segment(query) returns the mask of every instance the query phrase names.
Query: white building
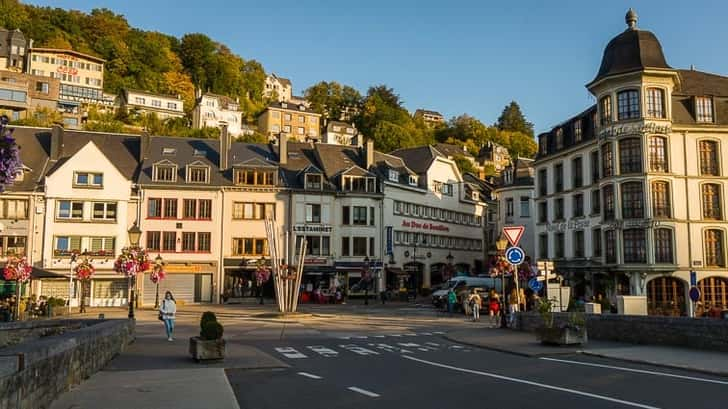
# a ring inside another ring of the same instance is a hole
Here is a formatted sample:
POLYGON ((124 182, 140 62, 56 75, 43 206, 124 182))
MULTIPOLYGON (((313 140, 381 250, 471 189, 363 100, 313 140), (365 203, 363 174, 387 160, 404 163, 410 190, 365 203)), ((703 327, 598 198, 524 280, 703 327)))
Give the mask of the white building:
POLYGON ((196 104, 192 114, 192 124, 193 128, 213 127, 218 128, 224 125, 227 126, 227 131, 231 136, 236 137, 246 133, 246 131, 243 127, 242 111, 240 109, 239 101, 226 96, 218 95, 210 93, 205 93, 197 97, 196 104))
POLYGON ((359 133, 355 126, 346 122, 336 121, 328 121, 325 127, 322 137, 322 142, 328 144, 351 145, 362 145, 361 137, 357 137, 359 133))
POLYGON ((499 218, 502 227, 511 226, 521 226, 525 228, 523 235, 518 245, 531 260, 536 260, 534 241, 535 228, 533 203, 534 191, 534 176, 533 159, 517 158, 515 162, 504 169, 501 176, 501 181, 495 191, 498 201, 499 218))
POLYGON ((690 315, 693 306, 688 297, 688 290, 693 283, 701 290, 698 315, 709 306, 728 307, 728 265, 726 261, 726 194, 728 167, 722 159, 728 155, 728 147, 722 140, 728 130, 728 77, 691 70, 674 69, 667 64, 660 43, 652 32, 636 29, 637 16, 631 9, 626 16, 628 28, 608 43, 596 78, 586 86, 598 101, 596 105, 539 136, 539 153, 535 166, 537 174, 536 186, 539 221, 537 225, 537 251, 541 258, 555 258, 558 272, 567 278, 577 295, 603 294, 614 303, 619 295, 645 296, 648 313, 659 315, 690 315))
POLYGON ((276 97, 276 101, 281 102, 287 102, 291 100, 292 96, 292 85, 290 80, 285 78, 279 77, 274 73, 266 76, 263 93, 264 97, 271 98, 276 97))
POLYGON ((184 106, 183 102, 179 96, 156 94, 144 91, 125 89, 119 94, 117 102, 120 108, 131 114, 155 114, 159 119, 180 118, 184 118, 184 106))
MULTIPOLYGON (((137 200, 132 191, 133 178, 138 167, 137 157, 130 152, 129 145, 139 144, 127 135, 65 131, 56 125, 53 129, 50 141, 50 158, 45 175, 45 219, 43 227, 43 247, 41 268, 67 276, 71 270, 71 257, 73 253, 84 253, 97 270, 90 286, 84 292, 87 298, 86 306, 115 306, 127 304, 128 283, 126 278, 113 271, 114 259, 128 243, 128 230, 136 218, 137 200)), ((69 280, 44 280, 41 285, 41 295, 68 298, 69 280)), ((76 285, 72 305, 78 305, 78 285, 76 285)))
POLYGON ((389 288, 399 288, 403 285, 410 290, 426 288, 439 284, 455 274, 478 274, 487 272, 484 262, 485 252, 483 222, 485 207, 479 186, 464 180, 455 163, 430 146, 402 149, 388 154, 376 154, 376 165, 383 179, 384 190, 383 211, 384 222, 386 275, 383 279, 389 288))

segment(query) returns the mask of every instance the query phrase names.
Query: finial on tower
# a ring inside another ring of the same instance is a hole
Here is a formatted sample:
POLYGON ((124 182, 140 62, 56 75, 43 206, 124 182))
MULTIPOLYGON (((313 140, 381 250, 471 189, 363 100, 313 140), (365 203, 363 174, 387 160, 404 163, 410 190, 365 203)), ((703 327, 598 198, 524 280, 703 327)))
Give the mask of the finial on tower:
POLYGON ((631 8, 630 7, 625 17, 626 24, 628 25, 628 29, 633 30, 637 29, 636 28, 638 16, 636 12, 631 8))

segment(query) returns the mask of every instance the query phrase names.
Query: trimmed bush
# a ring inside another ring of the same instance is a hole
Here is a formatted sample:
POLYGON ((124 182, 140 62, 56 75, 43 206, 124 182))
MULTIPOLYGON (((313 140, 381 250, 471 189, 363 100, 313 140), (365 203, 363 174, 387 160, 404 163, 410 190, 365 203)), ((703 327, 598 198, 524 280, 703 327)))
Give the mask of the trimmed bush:
POLYGON ((223 335, 224 329, 220 323, 216 321, 207 321, 202 325, 202 329, 200 334, 200 338, 204 340, 214 340, 221 339, 223 335))
POLYGON ((210 311, 207 311, 202 314, 200 322, 200 329, 202 330, 206 322, 217 322, 217 319, 215 313, 210 311))

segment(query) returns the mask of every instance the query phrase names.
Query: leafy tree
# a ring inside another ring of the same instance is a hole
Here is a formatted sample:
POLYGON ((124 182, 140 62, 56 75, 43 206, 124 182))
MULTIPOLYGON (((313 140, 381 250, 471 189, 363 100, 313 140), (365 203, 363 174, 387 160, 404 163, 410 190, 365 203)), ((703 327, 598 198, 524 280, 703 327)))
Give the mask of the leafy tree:
POLYGON ((204 34, 198 33, 186 34, 182 37, 180 47, 180 58, 185 69, 192 79, 194 85, 202 89, 207 90, 211 82, 208 77, 208 71, 212 71, 212 69, 217 62, 215 58, 216 45, 210 38, 204 34))
POLYGON ((455 156, 454 160, 460 172, 463 173, 469 172, 477 175, 477 170, 473 164, 470 160, 463 156, 455 156))
POLYGON ((351 107, 357 108, 361 105, 362 97, 358 91, 350 86, 342 85, 334 81, 330 82, 322 81, 310 87, 304 91, 304 96, 311 104, 311 108, 315 111, 329 118, 337 120, 342 119, 342 114, 346 108, 351 107))
POLYGON ((255 143, 264 144, 268 142, 268 137, 264 134, 257 132, 252 133, 254 134, 244 134, 238 137, 237 140, 238 142, 251 143, 255 143))
POLYGON ((495 125, 499 130, 514 131, 523 133, 533 138, 534 135, 533 124, 527 121, 521 110, 519 105, 515 101, 511 101, 503 110, 495 125))

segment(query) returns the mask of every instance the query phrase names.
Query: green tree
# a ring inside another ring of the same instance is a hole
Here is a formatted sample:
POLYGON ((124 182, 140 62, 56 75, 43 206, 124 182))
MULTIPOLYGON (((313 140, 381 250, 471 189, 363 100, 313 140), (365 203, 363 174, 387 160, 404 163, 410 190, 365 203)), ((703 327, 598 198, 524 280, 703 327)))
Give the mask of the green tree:
POLYGON ((342 113, 344 109, 350 107, 357 108, 361 105, 362 97, 358 91, 350 86, 342 85, 334 81, 330 82, 322 81, 310 87, 304 91, 304 96, 311 104, 311 108, 315 111, 331 119, 338 120, 342 117, 342 113))
POLYGON ((500 130, 520 132, 525 134, 533 138, 534 135, 533 124, 527 121, 519 106, 515 101, 511 101, 503 110, 495 125, 500 130))
POLYGON ((208 71, 211 72, 213 67, 217 62, 215 56, 216 47, 214 42, 210 38, 204 34, 198 33, 186 34, 182 37, 180 47, 180 58, 185 69, 192 79, 194 85, 206 91, 209 87, 208 71))
POLYGON ((458 156, 453 159, 462 175, 465 172, 472 173, 477 175, 477 171, 475 167, 471 161, 467 158, 463 156, 458 156))

